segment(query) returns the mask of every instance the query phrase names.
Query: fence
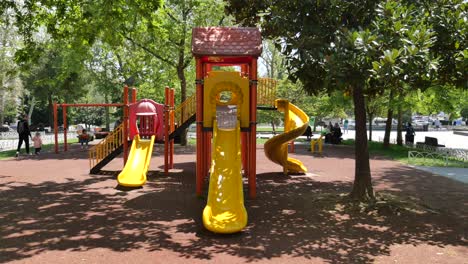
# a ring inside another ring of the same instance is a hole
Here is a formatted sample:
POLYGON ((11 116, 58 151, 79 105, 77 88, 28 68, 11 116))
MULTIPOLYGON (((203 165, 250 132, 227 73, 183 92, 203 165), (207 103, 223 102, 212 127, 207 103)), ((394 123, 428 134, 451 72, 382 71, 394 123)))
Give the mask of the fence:
POLYGON ((408 151, 408 159, 410 163, 415 159, 423 159, 424 162, 427 159, 442 159, 444 162, 446 167, 448 164, 448 155, 444 153, 431 152, 413 151, 408 151))
POLYGON ((449 148, 443 147, 438 147, 422 144, 417 144, 416 147, 421 150, 427 152, 431 152, 436 153, 443 154, 461 161, 468 161, 468 150, 466 149, 449 148))
MULTIPOLYGON (((3 132, 1 133, 0 134, 0 152, 4 151, 13 150, 17 148, 18 142, 18 134, 15 132, 3 132)), ((47 144, 54 144, 55 140, 54 139, 54 134, 45 134, 44 132, 40 132, 41 134, 42 140, 44 145, 47 144)), ((67 137, 68 140, 77 138, 75 133, 69 133, 68 132, 67 137)), ((64 139, 64 134, 59 132, 58 137, 58 141, 63 143, 64 139)))

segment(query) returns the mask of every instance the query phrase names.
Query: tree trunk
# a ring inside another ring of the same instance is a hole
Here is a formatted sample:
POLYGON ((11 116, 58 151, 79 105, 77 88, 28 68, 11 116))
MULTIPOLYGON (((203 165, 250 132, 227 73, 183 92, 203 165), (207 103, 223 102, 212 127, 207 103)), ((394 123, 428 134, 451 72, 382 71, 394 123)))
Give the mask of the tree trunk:
MULTIPOLYGON (((110 131, 110 109, 109 107, 105 107, 105 126, 107 131, 110 131)), ((108 96, 106 93, 104 99, 105 99, 105 103, 108 104, 109 102, 108 96)))
MULTIPOLYGON (((180 103, 183 103, 186 99, 186 80, 184 68, 180 67, 178 67, 177 71, 180 82, 181 90, 181 99, 180 103)), ((187 135, 188 129, 185 129, 181 131, 180 138, 180 143, 182 146, 186 146, 187 144, 187 135)), ((181 113, 182 116, 184 116, 184 113, 181 113)), ((182 56, 182 60, 183 62, 183 58, 182 56)))
MULTIPOLYGON (((397 118, 398 123, 397 126, 397 145, 401 146, 403 145, 402 130, 402 107, 400 103, 399 103, 398 107, 397 118)), ((400 102, 402 101, 400 100, 399 100, 400 102)))
POLYGON ((274 122, 272 119, 271 123, 273 134, 274 135, 276 135, 276 131, 274 122))
MULTIPOLYGON (((182 34, 178 48, 178 54, 177 71, 178 77, 180 81, 181 92, 180 103, 184 102, 187 97, 187 86, 185 74, 185 68, 189 65, 185 60, 185 46, 186 42, 187 26, 188 16, 190 11, 186 9, 185 1, 182 4, 182 17, 183 27, 182 34)), ((183 129, 185 130, 181 131, 180 138, 181 139, 180 143, 182 146, 186 146, 188 141, 187 142, 187 137, 188 129, 183 129)), ((181 113, 181 116, 184 116, 184 113, 181 113)))
POLYGON ((355 148, 355 177, 352 191, 350 194, 350 198, 360 201, 367 201, 375 199, 374 193, 371 180, 371 175, 369 159, 368 145, 366 127, 366 112, 364 95, 361 85, 356 85, 353 90, 353 95, 355 119, 356 124, 355 129, 356 133, 355 148))
POLYGON ((372 125, 373 115, 372 113, 368 113, 369 115, 368 121, 369 123, 369 141, 372 141, 372 135, 373 129, 372 131, 373 126, 372 125))
POLYGON ((48 118, 48 124, 51 128, 51 131, 53 131, 54 127, 54 122, 53 109, 53 105, 52 94, 49 93, 48 98, 47 96, 48 102, 49 113, 48 118))
POLYGON ((393 100, 394 92, 392 89, 389 96, 389 101, 388 108, 386 124, 384 137, 383 146, 386 148, 388 148, 390 144, 390 137, 392 125, 393 113, 393 100))
MULTIPOLYGON (((4 112, 5 108, 6 97, 5 92, 3 88, 4 87, 0 87, 0 125, 4 124, 4 120, 5 116, 4 112)), ((2 82, 0 80, 0 86, 2 82)))
POLYGON ((36 102, 35 97, 33 96, 31 96, 30 103, 28 111, 28 124, 31 125, 32 120, 31 116, 32 118, 32 113, 33 113, 36 102))

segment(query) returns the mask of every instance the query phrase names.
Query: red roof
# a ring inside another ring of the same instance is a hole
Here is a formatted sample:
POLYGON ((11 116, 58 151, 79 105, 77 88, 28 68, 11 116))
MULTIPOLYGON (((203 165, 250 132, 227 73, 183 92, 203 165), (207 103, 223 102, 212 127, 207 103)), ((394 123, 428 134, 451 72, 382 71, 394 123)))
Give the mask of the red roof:
POLYGON ((253 56, 257 57, 261 55, 262 49, 262 41, 260 32, 258 28, 248 27, 198 27, 192 29, 192 53, 196 56, 211 56, 215 55, 222 56, 253 56))

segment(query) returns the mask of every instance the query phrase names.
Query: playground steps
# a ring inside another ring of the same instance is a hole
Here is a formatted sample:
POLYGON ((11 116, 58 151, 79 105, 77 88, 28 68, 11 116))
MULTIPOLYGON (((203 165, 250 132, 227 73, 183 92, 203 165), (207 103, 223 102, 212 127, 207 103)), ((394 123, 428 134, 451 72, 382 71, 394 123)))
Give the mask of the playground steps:
MULTIPOLYGON (((123 144, 120 145, 120 146, 115 149, 109 154, 100 161, 90 169, 90 174, 98 174, 102 168, 108 164, 111 161, 123 152, 123 144)), ((131 143, 132 142, 129 142, 129 146, 131 143)))
POLYGON ((123 151, 123 124, 121 124, 110 133, 100 142, 94 146, 90 149, 88 155, 89 155, 90 173, 93 174, 97 173, 102 168, 123 151))
MULTIPOLYGON (((181 125, 176 127, 174 131, 169 134, 169 140, 173 140, 174 139, 176 143, 180 141, 180 139, 178 138, 184 130, 188 128, 190 125, 196 121, 196 115, 194 114, 182 124, 181 125)), ((164 141, 160 140, 158 141, 155 142, 157 143, 164 143, 164 141)))

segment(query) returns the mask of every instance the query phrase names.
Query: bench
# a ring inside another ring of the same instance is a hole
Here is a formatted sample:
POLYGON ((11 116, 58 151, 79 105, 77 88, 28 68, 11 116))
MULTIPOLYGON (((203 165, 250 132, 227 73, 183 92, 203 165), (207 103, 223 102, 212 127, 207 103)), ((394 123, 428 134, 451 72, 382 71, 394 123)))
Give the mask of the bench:
POLYGON ((419 145, 423 145, 435 147, 445 147, 445 145, 438 144, 438 139, 433 137, 430 137, 426 136, 425 138, 425 142, 418 142, 415 144, 419 145))

